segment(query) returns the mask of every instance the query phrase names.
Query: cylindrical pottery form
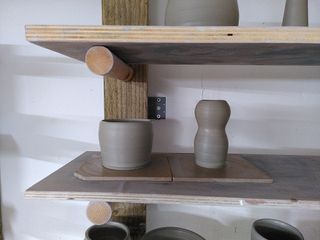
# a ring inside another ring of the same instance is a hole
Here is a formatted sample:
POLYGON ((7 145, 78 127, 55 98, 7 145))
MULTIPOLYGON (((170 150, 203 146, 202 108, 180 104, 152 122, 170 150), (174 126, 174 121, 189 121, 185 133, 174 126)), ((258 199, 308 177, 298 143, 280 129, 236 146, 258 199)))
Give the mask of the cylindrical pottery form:
POLYGON ((251 236, 251 240, 304 240, 304 238, 302 234, 294 227, 284 222, 278 220, 272 219, 261 219, 254 222, 252 228, 251 236))
POLYGON ((119 170, 131 170, 141 168, 149 162, 152 148, 153 133, 151 120, 108 120, 100 122, 99 135, 100 149, 101 147, 102 162, 103 166, 110 169, 119 170))
POLYGON ((85 236, 85 240, 131 240, 130 235, 130 233, 128 227, 123 224, 116 222, 108 222, 107 224, 103 225, 95 225, 91 227, 86 231, 85 236))
POLYGON ((196 118, 198 125, 198 130, 195 138, 194 145, 195 161, 198 166, 206 168, 220 168, 225 165, 228 151, 228 139, 225 130, 226 125, 230 117, 231 112, 229 104, 223 100, 201 100, 197 105, 195 111, 196 118))
POLYGON ((239 23, 239 12, 237 0, 169 0, 167 6, 165 24, 169 26, 237 26, 239 23))
POLYGON ((287 0, 286 2, 284 16, 282 26, 308 26, 308 0, 287 0))

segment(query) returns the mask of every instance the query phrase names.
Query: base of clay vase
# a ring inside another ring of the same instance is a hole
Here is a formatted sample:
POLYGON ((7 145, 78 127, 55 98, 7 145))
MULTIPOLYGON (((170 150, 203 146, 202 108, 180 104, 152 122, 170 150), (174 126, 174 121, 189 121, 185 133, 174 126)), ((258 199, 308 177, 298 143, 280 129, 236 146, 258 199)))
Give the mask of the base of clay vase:
POLYGON ((213 164, 211 163, 201 161, 197 161, 197 159, 195 162, 199 167, 211 169, 220 169, 225 167, 226 166, 226 162, 221 163, 217 163, 213 164))

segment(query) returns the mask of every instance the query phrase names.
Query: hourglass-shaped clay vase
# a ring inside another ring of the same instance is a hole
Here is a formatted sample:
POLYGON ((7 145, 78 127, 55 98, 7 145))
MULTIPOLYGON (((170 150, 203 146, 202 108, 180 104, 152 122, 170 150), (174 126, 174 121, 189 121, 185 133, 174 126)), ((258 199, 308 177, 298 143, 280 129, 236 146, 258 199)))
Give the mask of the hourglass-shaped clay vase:
POLYGON ((195 110, 195 114, 198 125, 198 130, 195 139, 194 143, 195 163, 201 167, 215 169, 225 167, 228 151, 228 140, 227 135, 225 129, 227 123, 230 117, 231 112, 229 104, 223 100, 201 100, 197 105, 195 110))

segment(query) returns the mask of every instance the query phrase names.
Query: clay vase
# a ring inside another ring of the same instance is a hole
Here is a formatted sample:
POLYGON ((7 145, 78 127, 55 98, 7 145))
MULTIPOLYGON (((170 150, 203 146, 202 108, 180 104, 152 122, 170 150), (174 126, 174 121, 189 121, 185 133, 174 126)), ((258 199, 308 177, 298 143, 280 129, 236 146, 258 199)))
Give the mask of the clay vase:
POLYGON ((198 130, 195 138, 194 145, 195 161, 198 166, 206 168, 211 168, 213 169, 225 167, 228 151, 228 139, 225 130, 226 125, 230 117, 231 112, 229 104, 223 100, 201 100, 197 105, 195 110, 195 114, 198 125, 198 130))
POLYGON ((284 222, 278 220, 272 219, 261 219, 254 222, 252 227, 251 236, 251 240, 304 240, 304 238, 300 231, 294 227, 284 222))
POLYGON ((102 159, 102 163, 104 167, 115 170, 131 170, 140 168, 149 163, 151 154, 153 135, 152 124, 151 120, 106 120, 100 122, 99 137, 102 159))
POLYGON ((237 0, 169 0, 167 5, 166 14, 165 25, 172 26, 237 26, 239 23, 239 10, 237 0))
POLYGON ((131 240, 130 236, 130 232, 128 228, 128 227, 123 224, 116 222, 108 222, 107 224, 103 225, 95 225, 91 227, 86 231, 85 236, 85 240, 131 240))
POLYGON ((284 16, 282 26, 308 26, 308 0, 287 0, 286 2, 284 16))

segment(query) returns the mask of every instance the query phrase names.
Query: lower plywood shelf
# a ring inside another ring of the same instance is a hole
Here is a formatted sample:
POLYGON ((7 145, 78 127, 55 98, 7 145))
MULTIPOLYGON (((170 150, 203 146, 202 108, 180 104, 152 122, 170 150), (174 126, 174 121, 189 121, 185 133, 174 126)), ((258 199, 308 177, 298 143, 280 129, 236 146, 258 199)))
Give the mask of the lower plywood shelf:
MULTIPOLYGON (((114 202, 155 203, 183 203, 217 205, 228 205, 281 206, 313 208, 320 208, 320 157, 302 156, 249 155, 242 155, 242 157, 264 171, 273 178, 274 182, 270 184, 253 183, 191 182, 171 182, 167 183, 159 182, 106 181, 83 181, 73 176, 74 172, 95 152, 87 152, 69 163, 46 178, 28 189, 25 193, 26 198, 49 199, 88 200, 100 200, 114 202)), ((190 154, 162 154, 169 159, 183 156, 190 159, 190 154)))

